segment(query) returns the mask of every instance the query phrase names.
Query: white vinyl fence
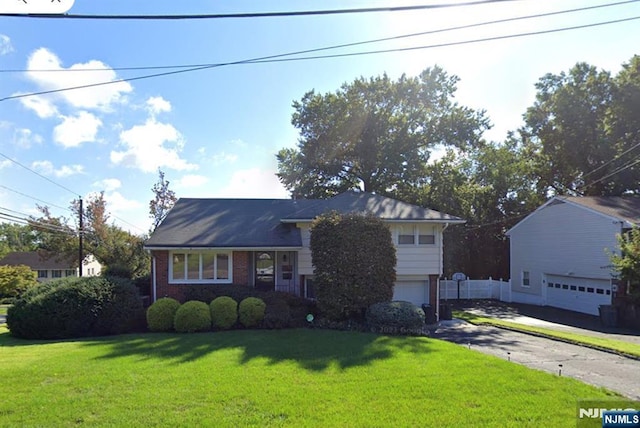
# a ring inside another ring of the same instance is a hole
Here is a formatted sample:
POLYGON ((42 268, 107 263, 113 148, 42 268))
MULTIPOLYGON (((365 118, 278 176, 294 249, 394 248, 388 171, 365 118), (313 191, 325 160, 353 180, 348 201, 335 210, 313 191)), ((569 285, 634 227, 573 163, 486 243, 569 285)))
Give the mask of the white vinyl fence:
POLYGON ((439 281, 439 296, 440 300, 473 299, 494 299, 506 302, 511 302, 511 290, 510 281, 496 280, 491 278, 484 280, 462 280, 460 281, 444 279, 439 281))

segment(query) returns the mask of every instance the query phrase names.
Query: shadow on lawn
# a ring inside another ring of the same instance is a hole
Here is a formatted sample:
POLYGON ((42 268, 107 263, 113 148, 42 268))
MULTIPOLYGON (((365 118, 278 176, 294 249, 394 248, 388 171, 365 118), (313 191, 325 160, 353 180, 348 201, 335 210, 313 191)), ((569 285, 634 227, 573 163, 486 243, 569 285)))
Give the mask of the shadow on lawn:
POLYGON ((193 361, 219 351, 230 350, 239 350, 239 363, 245 364, 257 359, 266 359, 268 365, 286 361, 294 361, 306 370, 321 371, 331 367, 340 369, 371 364, 373 361, 392 357, 398 351, 424 354, 433 351, 433 342, 427 338, 411 337, 387 337, 373 334, 324 330, 295 329, 293 330, 241 330, 221 332, 186 334, 148 334, 107 337, 85 341, 86 346, 107 346, 109 351, 97 358, 104 359, 126 357, 138 357, 142 359, 159 359, 176 364, 193 361))

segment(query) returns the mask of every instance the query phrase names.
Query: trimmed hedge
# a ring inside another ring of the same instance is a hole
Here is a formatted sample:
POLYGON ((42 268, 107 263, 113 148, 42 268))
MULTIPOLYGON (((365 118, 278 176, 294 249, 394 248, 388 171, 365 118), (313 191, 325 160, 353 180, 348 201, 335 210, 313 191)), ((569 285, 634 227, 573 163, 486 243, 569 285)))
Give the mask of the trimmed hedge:
POLYGON ((209 306, 206 303, 198 301, 188 301, 179 307, 175 314, 174 323, 174 328, 177 332, 184 333, 189 333, 201 331, 206 331, 211 329, 211 315, 209 306))
POLYGON ((410 302, 400 301, 393 301, 374 304, 369 307, 366 313, 366 319, 368 324, 373 332, 391 335, 421 335, 425 324, 425 315, 423 310, 410 302))
POLYGON ((315 273, 314 285, 319 311, 328 318, 337 321, 348 319, 362 319, 367 308, 372 304, 391 301, 396 277, 395 267, 396 263, 396 252, 389 227, 379 218, 354 214, 341 215, 335 211, 321 216, 314 220, 311 227, 310 246, 315 273))
POLYGON ((270 329, 281 329, 289 327, 291 323, 290 309, 288 303, 283 299, 274 299, 266 303, 266 308, 263 323, 264 327, 270 329))
POLYGON ((180 306, 179 302, 172 298, 167 297, 159 299, 150 306, 149 307, 146 312, 146 318, 148 327, 150 331, 159 332, 164 332, 173 330, 175 314, 180 306))
POLYGON ((213 327, 219 329, 229 329, 237 322, 238 316, 238 303, 233 298, 226 296, 221 296, 213 300, 210 304, 211 319, 213 327))
POLYGON ((139 328, 144 319, 144 313, 141 300, 135 287, 130 280, 100 277, 70 277, 42 284, 27 291, 8 309, 7 324, 13 336, 30 339, 49 339, 70 338, 128 333, 139 328))
POLYGON ((239 309, 239 320, 242 325, 249 328, 258 326, 264 320, 266 306, 265 302, 261 299, 253 297, 248 297, 240 302, 239 309))

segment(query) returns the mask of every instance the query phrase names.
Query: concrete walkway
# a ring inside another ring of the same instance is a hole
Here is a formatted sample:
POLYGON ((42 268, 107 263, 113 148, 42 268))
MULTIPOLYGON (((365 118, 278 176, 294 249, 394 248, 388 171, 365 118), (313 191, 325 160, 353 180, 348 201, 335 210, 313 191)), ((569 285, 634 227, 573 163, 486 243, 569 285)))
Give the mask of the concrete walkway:
POLYGON ((640 361, 584 347, 489 326, 476 326, 460 320, 440 321, 432 337, 449 341, 474 350, 499 357, 512 362, 558 375, 561 369, 563 376, 571 377, 595 386, 607 388, 631 399, 640 400, 640 361))
POLYGON ((599 317, 548 307, 542 307, 493 301, 478 300, 472 301, 451 302, 454 309, 463 310, 481 316, 498 319, 515 323, 588 336, 620 340, 640 345, 640 332, 628 329, 602 326, 599 317))

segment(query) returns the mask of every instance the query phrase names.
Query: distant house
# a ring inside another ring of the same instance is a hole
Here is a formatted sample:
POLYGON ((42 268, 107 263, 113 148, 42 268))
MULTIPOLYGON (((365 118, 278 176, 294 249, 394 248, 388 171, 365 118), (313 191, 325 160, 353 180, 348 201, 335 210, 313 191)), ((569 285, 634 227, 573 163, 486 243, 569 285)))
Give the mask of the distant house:
POLYGON ((334 210, 343 213, 360 213, 380 217, 390 227, 396 249, 397 259, 394 298, 419 304, 437 302, 437 282, 442 273, 442 234, 448 224, 465 223, 461 218, 369 193, 350 191, 325 200, 243 199, 195 199, 181 198, 144 245, 152 254, 152 299, 167 296, 182 299, 187 288, 210 284, 221 284, 249 286, 264 290, 278 290, 313 298, 314 271, 310 247, 310 227, 313 220, 323 213, 334 210))
MULTIPOLYGON (((78 263, 71 261, 57 260, 55 256, 47 257, 49 258, 42 257, 40 253, 35 252, 14 252, 7 254, 4 258, 0 259, 0 265, 26 265, 36 272, 38 281, 45 282, 55 279, 71 276, 78 276, 80 270, 73 265, 78 263)), ((83 276, 96 276, 101 274, 101 266, 92 255, 88 255, 83 262, 83 276)))
POLYGON ((640 198, 610 197, 554 197, 509 230, 507 234, 510 238, 510 260, 512 301, 532 304, 552 306, 589 314, 598 314, 599 305, 611 304, 613 295, 617 292, 612 283, 613 275, 610 254, 617 251, 617 236, 640 224, 640 198))

